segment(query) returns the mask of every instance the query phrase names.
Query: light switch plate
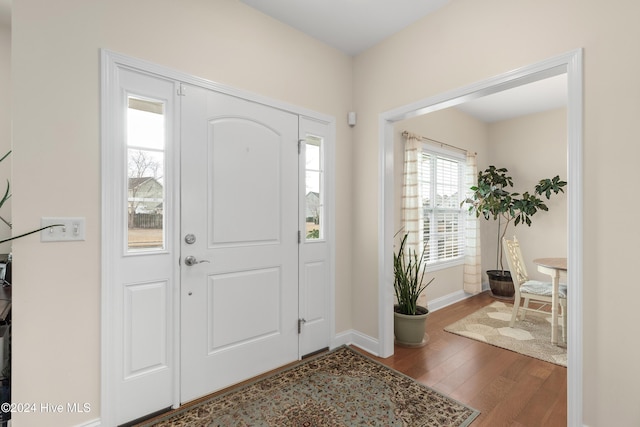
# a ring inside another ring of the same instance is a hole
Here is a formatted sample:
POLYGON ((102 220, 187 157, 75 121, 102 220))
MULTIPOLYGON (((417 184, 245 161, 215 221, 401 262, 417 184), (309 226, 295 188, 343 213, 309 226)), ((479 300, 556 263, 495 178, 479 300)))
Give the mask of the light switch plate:
POLYGON ((85 241, 85 217, 43 217, 41 220, 41 227, 53 226, 40 232, 41 238, 41 242, 80 241, 85 241))

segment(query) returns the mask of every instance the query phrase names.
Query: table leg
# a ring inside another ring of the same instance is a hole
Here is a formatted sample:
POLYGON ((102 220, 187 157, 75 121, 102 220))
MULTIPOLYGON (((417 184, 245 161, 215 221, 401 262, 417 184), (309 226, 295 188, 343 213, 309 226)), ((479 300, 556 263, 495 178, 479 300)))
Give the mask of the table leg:
POLYGON ((557 338, 558 316, 558 304, 559 282, 559 271, 555 270, 552 276, 552 319, 551 340, 552 344, 557 344, 558 340, 557 338))

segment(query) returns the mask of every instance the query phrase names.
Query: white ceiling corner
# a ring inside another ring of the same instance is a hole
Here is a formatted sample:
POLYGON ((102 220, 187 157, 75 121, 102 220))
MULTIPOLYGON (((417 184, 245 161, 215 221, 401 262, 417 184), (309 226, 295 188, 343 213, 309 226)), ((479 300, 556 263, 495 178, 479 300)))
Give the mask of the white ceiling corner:
POLYGON ((356 55, 380 42, 416 21, 440 8, 452 0, 239 0, 242 2, 292 27, 350 55, 356 55))

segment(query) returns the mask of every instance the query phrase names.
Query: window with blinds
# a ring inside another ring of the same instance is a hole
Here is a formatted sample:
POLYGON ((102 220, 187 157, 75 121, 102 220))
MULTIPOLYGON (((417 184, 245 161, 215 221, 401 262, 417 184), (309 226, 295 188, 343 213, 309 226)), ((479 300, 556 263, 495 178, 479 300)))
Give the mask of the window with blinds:
POLYGON ((465 159, 454 154, 449 155, 431 150, 424 146, 421 160, 420 183, 423 203, 425 258, 428 265, 446 264, 462 262, 464 257, 465 242, 464 227, 466 211, 460 205, 464 197, 465 192, 463 187, 465 159))

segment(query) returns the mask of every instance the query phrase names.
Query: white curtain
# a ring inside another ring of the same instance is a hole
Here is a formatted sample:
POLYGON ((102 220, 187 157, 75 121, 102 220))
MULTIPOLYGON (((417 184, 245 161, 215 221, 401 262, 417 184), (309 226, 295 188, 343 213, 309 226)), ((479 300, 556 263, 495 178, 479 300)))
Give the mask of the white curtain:
POLYGON ((405 133, 404 175, 403 184, 402 211, 402 220, 403 228, 398 236, 400 241, 407 232, 408 234, 405 250, 422 254, 423 242, 423 233, 424 223, 423 219, 422 198, 420 192, 420 156, 422 149, 421 137, 409 133, 405 133))
MULTIPOLYGON (((464 267, 463 288, 465 292, 475 294, 481 292, 482 288, 481 277, 481 259, 480 236, 479 222, 477 217, 473 214, 469 214, 466 218, 465 230, 466 234, 465 262, 464 267)), ((475 153, 467 153, 467 162, 465 174, 465 188, 469 189, 473 186, 477 185, 477 165, 475 153)), ((471 190, 468 190, 467 198, 472 196, 471 190)))
MULTIPOLYGON (((421 137, 407 133, 403 133, 406 139, 405 144, 403 189, 402 206, 402 221, 403 227, 401 231, 397 236, 400 241, 406 233, 408 235, 405 245, 405 253, 416 253, 420 256, 423 252, 424 243, 423 234, 424 224, 422 199, 420 189, 420 179, 422 144, 421 137)), ((427 303, 424 291, 417 300, 418 305, 426 307, 427 303)))

